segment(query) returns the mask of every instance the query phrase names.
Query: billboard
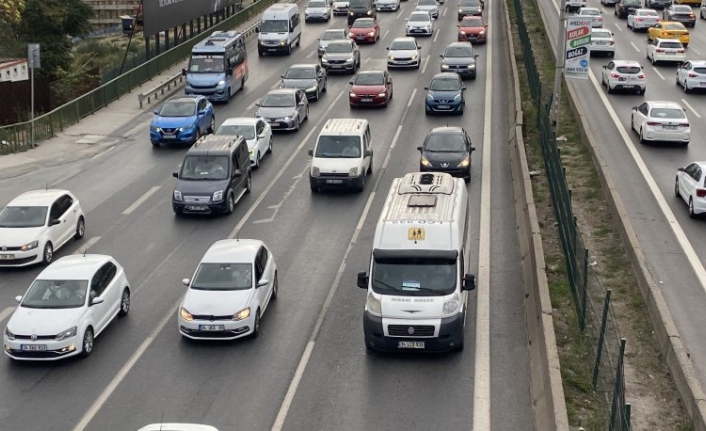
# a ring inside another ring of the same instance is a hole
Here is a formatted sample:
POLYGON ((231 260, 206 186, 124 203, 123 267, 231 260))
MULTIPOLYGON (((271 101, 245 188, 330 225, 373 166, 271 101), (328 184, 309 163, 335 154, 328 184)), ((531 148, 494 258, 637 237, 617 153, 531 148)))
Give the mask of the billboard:
POLYGON ((143 0, 143 20, 144 18, 143 30, 145 36, 150 36, 162 31, 184 24, 195 18, 213 13, 232 5, 241 4, 242 0, 143 0))
POLYGON ((589 71, 592 19, 590 16, 584 17, 573 16, 567 19, 564 74, 566 78, 583 79, 588 79, 589 71))

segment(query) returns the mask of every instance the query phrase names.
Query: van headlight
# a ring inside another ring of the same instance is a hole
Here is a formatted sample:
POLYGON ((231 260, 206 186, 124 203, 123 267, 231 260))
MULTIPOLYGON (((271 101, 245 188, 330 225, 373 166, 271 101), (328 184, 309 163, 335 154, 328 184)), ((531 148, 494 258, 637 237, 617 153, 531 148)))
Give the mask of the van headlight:
POLYGON ((354 168, 351 168, 348 175, 350 176, 348 177, 357 177, 358 175, 358 168, 356 167, 352 167, 354 168))
POLYGON ((182 193, 178 190, 174 190, 173 195, 175 201, 182 201, 182 193))
POLYGON ((25 251, 33 249, 38 247, 38 241, 34 241, 20 247, 21 251, 25 251))
POLYGON ((372 292, 370 292, 367 297, 365 308, 367 312, 374 316, 381 317, 382 314, 381 309, 381 304, 380 300, 376 298, 372 292))
POLYGON ((224 191, 220 190, 215 192, 214 191, 212 199, 214 202, 223 200, 223 192, 224 191))
POLYGON ((458 310, 461 303, 459 295, 455 293, 452 298, 445 302, 443 305, 442 314, 455 314, 458 310))
POLYGON ((235 313, 232 317, 233 322, 234 321, 240 321, 245 319, 249 317, 251 313, 251 309, 249 307, 235 313))
POLYGON ((470 156, 466 156, 457 166, 458 167, 465 167, 469 166, 470 162, 470 156))
POLYGON ((313 166, 310 173, 312 177, 319 177, 320 175, 320 171, 319 167, 315 166, 313 166))
POLYGON ((61 332, 55 336, 55 341, 61 341, 72 337, 76 335, 77 331, 77 327, 75 326, 61 332))
POLYGON ((225 80, 222 80, 218 82, 217 86, 222 87, 220 86, 225 86, 226 82, 225 80))
POLYGON ((286 45, 286 42, 287 41, 283 40, 279 42, 279 45, 282 46, 286 45))

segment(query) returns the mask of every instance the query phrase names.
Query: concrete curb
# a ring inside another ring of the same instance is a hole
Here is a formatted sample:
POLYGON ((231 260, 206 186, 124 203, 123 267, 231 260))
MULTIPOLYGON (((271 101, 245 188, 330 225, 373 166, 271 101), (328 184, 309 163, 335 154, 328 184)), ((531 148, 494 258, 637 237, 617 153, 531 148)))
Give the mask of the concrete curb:
POLYGON ((503 2, 506 29, 512 74, 508 79, 508 86, 514 90, 514 103, 509 106, 509 116, 515 120, 509 131, 510 159, 512 174, 519 242, 522 259, 522 268, 525 290, 525 299, 524 303, 530 359, 531 390, 534 413, 534 428, 539 431, 569 431, 569 425, 561 375, 560 364, 555 336, 551 305, 541 233, 538 222, 522 132, 523 118, 518 69, 514 54, 514 44, 507 2, 503 2))

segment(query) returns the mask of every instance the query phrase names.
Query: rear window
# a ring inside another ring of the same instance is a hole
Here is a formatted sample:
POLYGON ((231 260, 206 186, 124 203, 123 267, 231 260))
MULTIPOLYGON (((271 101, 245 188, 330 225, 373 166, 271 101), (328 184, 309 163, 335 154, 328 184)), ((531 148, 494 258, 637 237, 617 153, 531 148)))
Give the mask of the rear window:
POLYGON ((626 7, 637 7, 637 8, 641 7, 641 3, 640 0, 624 0, 622 4, 626 7))
POLYGON ((695 72, 699 74, 706 74, 706 67, 696 67, 692 70, 695 72))
POLYGON ((673 23, 668 23, 664 25, 664 28, 668 30, 686 30, 686 29, 683 24, 675 22, 673 23))
POLYGON ((616 68, 619 73, 628 74, 636 74, 640 72, 642 68, 635 66, 619 66, 616 68))
POLYGON ((650 117, 654 118, 667 119, 682 119, 687 118, 683 110, 674 108, 653 108, 650 113, 650 117))
POLYGON ((662 48, 666 48, 677 49, 683 48, 682 44, 680 42, 676 42, 666 41, 668 42, 663 42, 659 45, 661 49, 662 48))

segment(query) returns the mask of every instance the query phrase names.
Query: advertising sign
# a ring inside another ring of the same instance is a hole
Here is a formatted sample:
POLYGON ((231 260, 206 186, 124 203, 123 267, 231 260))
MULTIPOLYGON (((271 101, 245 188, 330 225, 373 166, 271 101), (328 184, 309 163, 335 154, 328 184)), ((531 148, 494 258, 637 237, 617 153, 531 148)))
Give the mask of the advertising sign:
POLYGON ((195 18, 213 13, 221 10, 229 6, 240 4, 242 0, 143 0, 144 35, 150 36, 162 31, 184 24, 195 18))
POLYGON ((581 79, 588 79, 590 59, 590 50, 592 21, 592 17, 578 17, 574 16, 567 19, 564 74, 566 78, 581 79))

